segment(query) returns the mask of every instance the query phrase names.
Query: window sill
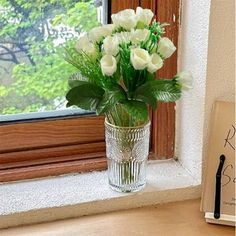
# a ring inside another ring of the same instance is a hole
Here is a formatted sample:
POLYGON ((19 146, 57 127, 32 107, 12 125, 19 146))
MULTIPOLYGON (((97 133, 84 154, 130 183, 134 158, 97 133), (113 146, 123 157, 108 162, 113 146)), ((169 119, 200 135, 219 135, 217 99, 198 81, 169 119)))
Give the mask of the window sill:
POLYGON ((173 160, 165 161, 149 161, 147 175, 147 186, 143 191, 135 193, 118 193, 111 190, 108 185, 106 171, 70 175, 20 182, 0 184, 0 228, 10 227, 12 226, 50 221, 75 217, 111 211, 134 208, 144 206, 152 205, 160 203, 192 199, 200 197, 200 181, 192 177, 189 172, 184 169, 179 163, 173 160))
POLYGON ((145 207, 134 209, 89 216, 41 224, 37 224, 23 227, 18 227, 0 231, 0 236, 63 236, 74 235, 78 236, 82 235, 91 236, 111 236, 132 236, 130 235, 155 236, 161 235, 170 236, 181 236, 185 235, 190 236, 200 236, 204 235, 211 236, 233 236, 235 231, 234 227, 222 226, 210 224, 206 223, 203 214, 199 212, 200 199, 183 201, 145 207))

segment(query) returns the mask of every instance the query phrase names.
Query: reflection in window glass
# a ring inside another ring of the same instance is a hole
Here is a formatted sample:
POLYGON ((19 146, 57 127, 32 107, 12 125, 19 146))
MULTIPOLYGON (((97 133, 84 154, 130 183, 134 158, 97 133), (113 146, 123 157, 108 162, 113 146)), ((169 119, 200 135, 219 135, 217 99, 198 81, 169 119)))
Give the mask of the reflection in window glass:
POLYGON ((94 0, 49 0, 45 1, 39 0, 12 0, 0 0, 0 115, 26 113, 44 111, 65 109, 65 96, 67 89, 67 78, 75 69, 70 65, 65 62, 61 54, 63 47, 67 41, 79 36, 83 32, 88 30, 99 24, 98 19, 100 13, 94 4, 94 0))

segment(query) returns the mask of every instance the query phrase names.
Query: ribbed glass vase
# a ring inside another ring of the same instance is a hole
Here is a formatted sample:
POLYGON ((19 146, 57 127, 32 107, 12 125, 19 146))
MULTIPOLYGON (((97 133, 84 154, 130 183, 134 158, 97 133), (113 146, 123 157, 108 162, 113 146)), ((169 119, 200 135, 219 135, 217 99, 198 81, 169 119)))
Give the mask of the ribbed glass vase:
POLYGON ((110 124, 106 119, 105 124, 106 148, 106 152, 108 164, 108 174, 109 184, 112 189, 121 192, 131 192, 138 191, 144 188, 146 184, 146 171, 147 159, 149 151, 150 124, 150 121, 142 126, 134 127, 121 127, 110 124))

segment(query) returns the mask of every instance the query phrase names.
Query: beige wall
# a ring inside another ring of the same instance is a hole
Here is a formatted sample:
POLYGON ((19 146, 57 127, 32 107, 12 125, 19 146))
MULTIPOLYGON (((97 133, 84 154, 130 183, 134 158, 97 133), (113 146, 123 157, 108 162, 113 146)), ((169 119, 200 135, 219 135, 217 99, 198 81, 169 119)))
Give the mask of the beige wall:
POLYGON ((235 0, 212 0, 211 4, 210 23, 209 30, 208 57, 207 70, 206 91, 205 106, 205 120, 204 124, 203 151, 203 157, 205 157, 206 150, 210 125, 210 117, 212 106, 215 100, 234 101, 235 95, 235 5, 235 0))

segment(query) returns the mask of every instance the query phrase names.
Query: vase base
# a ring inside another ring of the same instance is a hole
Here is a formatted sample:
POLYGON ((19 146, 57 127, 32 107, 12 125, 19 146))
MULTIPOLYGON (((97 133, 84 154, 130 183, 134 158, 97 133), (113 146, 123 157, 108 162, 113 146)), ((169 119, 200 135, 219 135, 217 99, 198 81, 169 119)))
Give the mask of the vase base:
POLYGON ((119 186, 115 185, 110 182, 109 183, 109 187, 113 190, 117 192, 121 192, 126 193, 136 192, 140 191, 144 189, 146 185, 146 183, 133 185, 119 186))

